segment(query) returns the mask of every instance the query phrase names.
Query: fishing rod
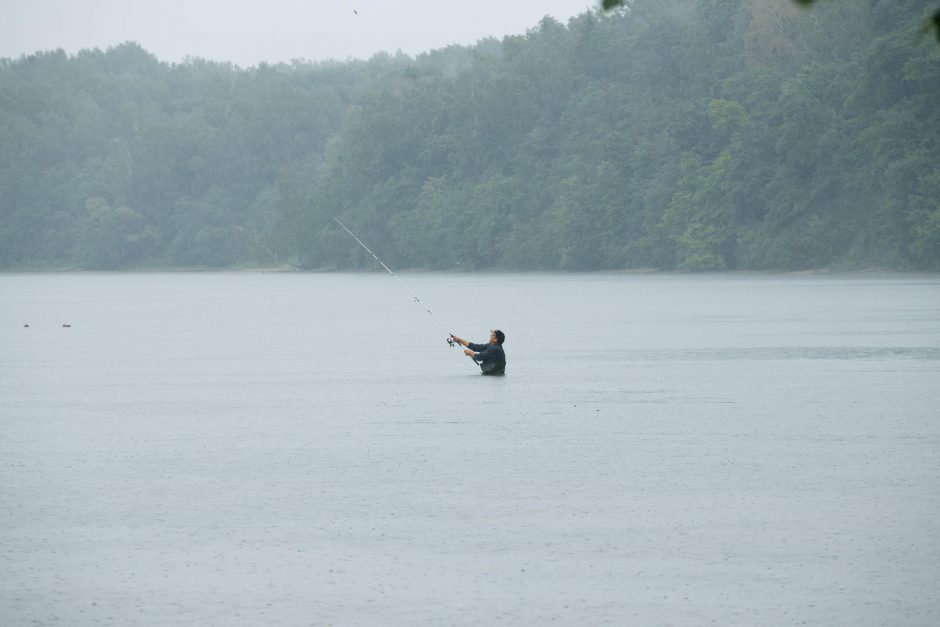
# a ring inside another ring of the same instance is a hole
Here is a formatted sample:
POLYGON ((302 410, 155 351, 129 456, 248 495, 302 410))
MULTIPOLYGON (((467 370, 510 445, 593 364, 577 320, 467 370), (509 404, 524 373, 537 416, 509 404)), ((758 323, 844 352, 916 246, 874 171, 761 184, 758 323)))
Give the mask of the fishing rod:
POLYGON ((357 242, 393 277, 412 295, 415 303, 419 304, 431 317, 447 334, 446 342, 452 347, 456 346, 453 335, 437 317, 403 281, 369 248, 347 227, 335 216, 333 218, 339 225, 344 230, 357 242))

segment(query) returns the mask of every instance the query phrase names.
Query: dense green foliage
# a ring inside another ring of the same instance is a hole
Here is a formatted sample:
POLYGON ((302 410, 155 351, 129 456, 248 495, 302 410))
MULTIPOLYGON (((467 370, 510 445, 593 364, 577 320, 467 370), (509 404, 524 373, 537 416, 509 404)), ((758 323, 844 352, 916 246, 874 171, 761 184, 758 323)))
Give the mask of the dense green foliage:
POLYGON ((449 269, 608 269, 645 267, 680 270, 845 268, 940 269, 940 47, 920 32, 932 0, 878 0, 819 4, 807 12, 790 3, 753 0, 650 0, 610 14, 584 13, 564 25, 547 18, 526 35, 446 49, 416 58, 381 55, 367 62, 277 65, 246 69, 199 60, 173 65, 160 62, 134 44, 70 55, 53 51, 0 63, 0 266, 7 268, 67 268, 212 267, 291 265, 306 268, 369 267, 372 262, 331 220, 337 214, 394 267, 449 269))
MULTIPOLYGON (((928 18, 924 23, 924 32, 928 32, 932 31, 940 42, 940 9, 936 9, 928 18)), ((604 0, 603 3, 604 8, 609 10, 617 6, 623 6, 627 0, 604 0)), ((816 3, 818 0, 794 0, 799 4, 805 6, 810 6, 816 3)))

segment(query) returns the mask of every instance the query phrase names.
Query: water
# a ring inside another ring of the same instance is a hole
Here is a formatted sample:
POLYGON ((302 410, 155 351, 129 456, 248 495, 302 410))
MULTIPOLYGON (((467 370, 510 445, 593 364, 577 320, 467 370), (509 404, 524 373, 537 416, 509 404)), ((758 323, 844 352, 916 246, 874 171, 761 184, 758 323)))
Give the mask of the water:
POLYGON ((404 280, 455 333, 480 342, 496 327, 506 331, 507 377, 481 377, 409 295, 387 275, 242 274, 0 275, 0 623, 12 625, 388 625, 701 624, 936 625, 940 615, 940 277, 875 276, 404 275, 404 280))

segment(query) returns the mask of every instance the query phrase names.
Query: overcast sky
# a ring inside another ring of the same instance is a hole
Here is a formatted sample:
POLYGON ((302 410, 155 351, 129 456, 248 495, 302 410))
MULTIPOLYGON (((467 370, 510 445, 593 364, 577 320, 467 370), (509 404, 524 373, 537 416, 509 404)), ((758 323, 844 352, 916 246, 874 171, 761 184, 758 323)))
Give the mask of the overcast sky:
POLYGON ((472 44, 482 38, 524 33, 547 14, 564 23, 573 16, 597 5, 597 0, 471 0, 467 1, 427 0, 0 0, 0 57, 16 57, 38 51, 61 48, 72 54, 83 48, 106 48, 127 41, 136 41, 163 61, 177 62, 188 56, 236 63, 242 67, 301 58, 311 60, 367 58, 380 51, 395 52, 399 50, 410 55, 452 44, 472 44))

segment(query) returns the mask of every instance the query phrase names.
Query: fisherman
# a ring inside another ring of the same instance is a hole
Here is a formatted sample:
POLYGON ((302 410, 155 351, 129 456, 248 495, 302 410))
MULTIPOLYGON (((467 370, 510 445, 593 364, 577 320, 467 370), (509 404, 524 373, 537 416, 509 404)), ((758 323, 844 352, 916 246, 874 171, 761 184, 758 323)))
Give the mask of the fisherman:
POLYGON ((505 340, 505 334, 499 329, 490 331, 489 341, 486 345, 473 343, 451 334, 452 339, 459 344, 467 347, 463 352, 472 358, 481 368, 483 375, 504 375, 506 362, 504 350, 502 346, 505 340))

